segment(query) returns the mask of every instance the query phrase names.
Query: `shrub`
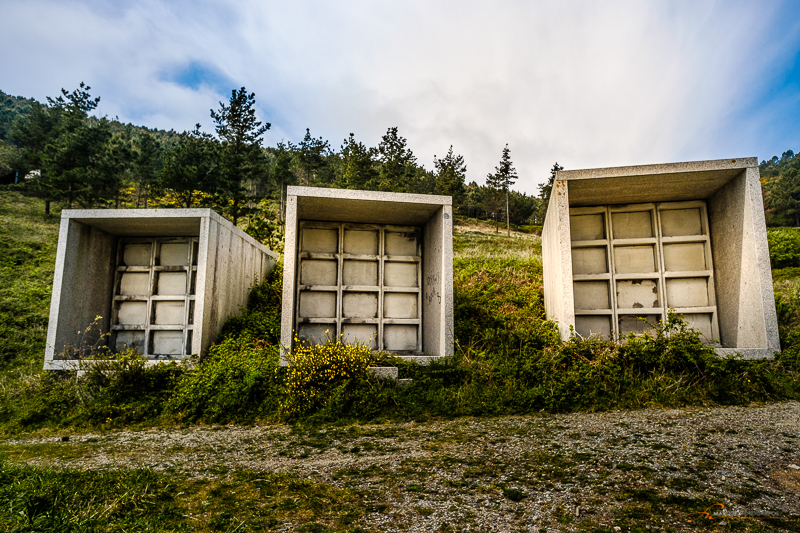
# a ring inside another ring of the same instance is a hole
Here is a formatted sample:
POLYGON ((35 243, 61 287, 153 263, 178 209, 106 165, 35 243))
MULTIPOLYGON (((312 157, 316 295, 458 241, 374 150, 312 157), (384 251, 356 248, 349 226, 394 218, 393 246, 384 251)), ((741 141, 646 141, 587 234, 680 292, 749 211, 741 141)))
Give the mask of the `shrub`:
POLYGON ((278 370, 279 353, 277 347, 250 336, 244 335, 227 338, 210 348, 209 353, 195 368, 182 376, 167 404, 167 411, 180 420, 190 422, 202 420, 210 422, 248 422, 275 412, 281 379, 278 370))
POLYGON ((124 425, 157 419, 162 413, 166 402, 171 395, 178 380, 184 372, 184 368, 173 362, 148 365, 148 360, 132 350, 121 354, 115 358, 98 360, 89 366, 84 376, 78 380, 76 392, 83 406, 80 418, 94 425, 124 425))
POLYGON ((794 228, 779 228, 775 229, 771 229, 767 232, 771 264, 772 268, 779 269, 790 267, 800 267, 800 229, 794 228))
POLYGON ((262 283, 254 285, 249 294, 247 306, 240 315, 228 318, 220 333, 220 339, 245 335, 251 337, 264 340, 272 344, 278 344, 280 339, 282 290, 282 264, 279 262, 262 283))
POLYGON ((367 379, 369 367, 378 359, 367 346, 343 344, 339 338, 319 345, 310 345, 297 340, 295 348, 288 356, 288 368, 285 379, 286 397, 281 406, 283 414, 289 418, 307 414, 320 408, 332 397, 336 397, 338 403, 347 405, 348 389, 358 386, 359 382, 367 379))

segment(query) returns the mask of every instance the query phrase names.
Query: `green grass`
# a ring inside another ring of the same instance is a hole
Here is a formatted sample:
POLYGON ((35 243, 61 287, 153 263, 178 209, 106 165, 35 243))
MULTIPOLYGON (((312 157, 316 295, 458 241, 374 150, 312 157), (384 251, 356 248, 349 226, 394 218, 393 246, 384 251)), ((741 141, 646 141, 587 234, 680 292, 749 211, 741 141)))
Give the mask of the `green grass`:
POLYGON ((507 415, 543 411, 556 412, 742 403, 800 398, 800 282, 791 267, 777 272, 776 293, 784 353, 776 360, 753 361, 719 358, 679 321, 672 320, 653 335, 632 339, 621 345, 594 338, 561 342, 554 324, 545 319, 542 283, 541 238, 533 235, 511 237, 474 230, 456 232, 454 240, 455 356, 428 366, 418 366, 386 357, 382 362, 399 366, 401 376, 414 379, 412 386, 397 389, 392 382, 371 380, 366 373, 330 380, 312 410, 290 414, 280 406, 292 403, 300 392, 287 388, 286 371, 278 367, 277 345, 280 323, 281 272, 276 270, 252 292, 246 313, 230 320, 217 344, 193 371, 174 364, 148 368, 130 356, 81 376, 40 370, 56 240, 57 218, 44 218, 41 202, 0 190, 0 215, 4 220, 0 241, 6 252, 0 263, 0 275, 4 276, 0 304, 4 319, 0 351, 0 430, 7 433, 68 428, 114 428, 169 424, 217 423, 289 420, 318 423, 350 421, 423 420, 432 417, 507 415))
POLYGON ((213 479, 154 472, 148 469, 96 471, 44 468, 13 464, 0 458, 0 524, 4 531, 29 532, 181 531, 206 532, 284 530, 288 527, 296 531, 348 531, 350 524, 364 515, 370 501, 357 491, 337 488, 325 483, 304 479, 291 474, 279 474, 241 470, 213 479))
POLYGON ((30 363, 41 358, 44 351, 58 232, 58 218, 56 214, 44 216, 43 202, 0 189, 0 371, 8 371, 30 363))

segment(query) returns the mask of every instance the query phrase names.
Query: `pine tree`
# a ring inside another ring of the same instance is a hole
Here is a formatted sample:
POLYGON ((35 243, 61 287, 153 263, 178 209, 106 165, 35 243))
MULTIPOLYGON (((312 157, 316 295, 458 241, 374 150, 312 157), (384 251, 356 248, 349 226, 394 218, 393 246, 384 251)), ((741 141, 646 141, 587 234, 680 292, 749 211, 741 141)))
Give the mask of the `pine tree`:
POLYGON ((342 144, 339 156, 341 161, 341 167, 340 175, 337 180, 340 186, 351 189, 365 189, 377 179, 377 173, 375 157, 377 150, 373 148, 368 148, 362 143, 355 141, 353 132, 349 136, 342 144))
POLYGON ((261 149, 262 136, 271 127, 269 123, 263 124, 255 117, 255 93, 248 94, 245 88, 241 87, 238 91, 233 89, 228 106, 221 102, 219 112, 211 111, 211 116, 215 123, 215 130, 221 142, 220 149, 220 177, 217 187, 218 201, 224 213, 236 224, 239 218, 248 211, 247 205, 249 201, 248 186, 253 185, 256 180, 263 177, 265 167, 261 149))
POLYGON ((321 184, 326 184, 330 181, 327 157, 330 155, 330 147, 328 142, 321 137, 316 139, 310 135, 310 129, 306 128, 306 133, 300 144, 294 147, 300 174, 300 182, 307 186, 315 186, 321 184))
POLYGON ((487 175, 487 186, 496 191, 501 191, 505 194, 506 214, 508 236, 510 236, 509 198, 509 190, 511 185, 513 185, 518 177, 512 163, 510 156, 510 150, 507 143, 503 150, 499 166, 495 167, 495 173, 487 175))
POLYGON ((463 156, 454 154, 452 145, 451 145, 446 156, 442 159, 438 159, 434 154, 434 164, 436 176, 435 194, 452 196, 454 205, 461 206, 463 202, 465 189, 466 167, 463 156))
POLYGON ((414 192, 416 188, 417 171, 416 158, 408 147, 406 139, 398 135, 398 127, 391 127, 383 137, 378 149, 380 168, 377 186, 372 188, 377 190, 395 192, 414 192))
POLYGON ((793 220, 795 226, 800 226, 800 172, 795 168, 790 168, 782 173, 779 179, 773 182, 770 190, 769 201, 770 206, 774 209, 777 214, 785 216, 793 220))

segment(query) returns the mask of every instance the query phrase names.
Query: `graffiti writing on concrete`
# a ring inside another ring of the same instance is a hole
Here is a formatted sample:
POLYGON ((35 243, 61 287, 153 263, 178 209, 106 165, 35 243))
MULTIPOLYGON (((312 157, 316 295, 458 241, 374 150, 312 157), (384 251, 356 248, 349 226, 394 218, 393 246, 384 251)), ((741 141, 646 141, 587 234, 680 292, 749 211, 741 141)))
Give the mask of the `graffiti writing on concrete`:
POLYGON ((438 298, 438 303, 441 304, 441 295, 438 290, 439 284, 439 273, 427 275, 425 286, 426 286, 425 293, 425 297, 428 303, 431 303, 434 298, 438 298))

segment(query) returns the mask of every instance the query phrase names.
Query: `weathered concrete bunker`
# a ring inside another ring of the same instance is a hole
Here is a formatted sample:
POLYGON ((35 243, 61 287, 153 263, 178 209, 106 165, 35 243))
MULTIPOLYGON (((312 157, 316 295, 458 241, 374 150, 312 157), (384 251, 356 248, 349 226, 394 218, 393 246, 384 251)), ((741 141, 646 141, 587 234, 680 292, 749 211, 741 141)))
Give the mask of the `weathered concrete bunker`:
POLYGON ((597 335, 622 337, 651 329, 672 308, 722 353, 737 352, 748 358, 769 356, 780 349, 757 158, 736 159, 557 172, 543 231, 543 254, 546 309, 548 318, 558 322, 562 339, 568 339, 571 327, 581 336, 597 335))
POLYGON ((62 212, 44 367, 48 369, 70 369, 79 367, 85 346, 101 342, 116 352, 132 346, 150 360, 184 359, 192 354, 202 354, 213 341, 226 319, 245 305, 250 288, 256 280, 262 280, 275 265, 278 256, 210 209, 126 209, 122 210, 66 210, 62 212), (97 326, 89 329, 96 317, 100 317, 97 326))
POLYGON ((292 347, 295 337, 307 342, 322 343, 329 339, 341 339, 346 343, 359 343, 403 357, 420 360, 451 355, 453 347, 452 254, 452 201, 450 197, 440 196, 302 187, 288 187, 287 204, 281 341, 284 349, 292 347))

